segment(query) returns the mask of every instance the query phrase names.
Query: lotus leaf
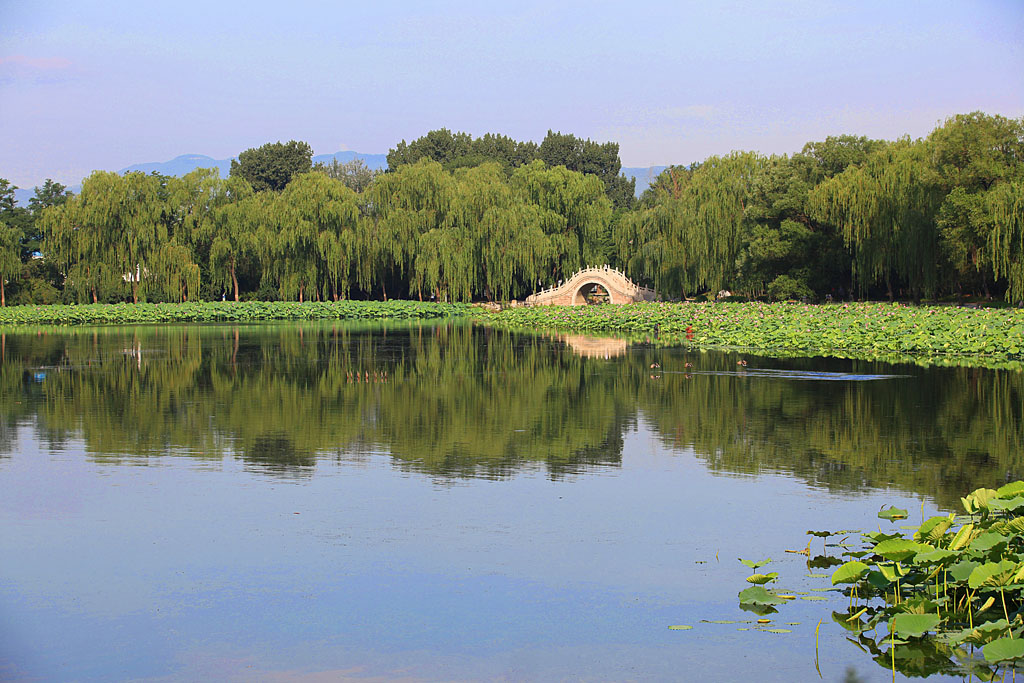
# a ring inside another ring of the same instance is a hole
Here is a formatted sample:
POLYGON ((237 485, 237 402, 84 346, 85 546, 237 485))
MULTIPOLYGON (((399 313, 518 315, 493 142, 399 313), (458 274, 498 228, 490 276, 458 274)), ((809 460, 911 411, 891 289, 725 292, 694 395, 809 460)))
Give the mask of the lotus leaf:
POLYGON ((948 569, 949 574, 955 581, 960 582, 967 580, 973 570, 982 564, 972 560, 962 560, 952 565, 948 569))
POLYGON ((990 526, 989 531, 1005 535, 1024 535, 1024 516, 1019 516, 1008 519, 999 520, 990 526))
POLYGON ((901 637, 919 637, 929 631, 933 631, 941 621, 940 616, 932 613, 926 614, 916 614, 902 613, 893 617, 891 626, 892 632, 901 637))
POLYGON ((878 568, 888 581, 893 581, 904 576, 906 574, 906 570, 898 564, 879 564, 878 568))
POLYGON ((833 573, 831 579, 832 585, 843 583, 855 583, 860 580, 863 575, 869 571, 869 566, 862 562, 856 561, 851 561, 844 564, 833 573))
POLYGON ((968 577, 968 583, 971 589, 986 587, 994 588, 1005 587, 1013 582, 1020 568, 1018 564, 1010 560, 1002 560, 998 562, 989 562, 975 568, 968 577))
POLYGON ((877 516, 881 519, 886 519, 890 521, 901 519, 905 519, 908 517, 907 510, 898 508, 891 506, 888 508, 884 508, 878 512, 877 516))
POLYGON ((738 558, 741 563, 745 565, 754 570, 758 569, 760 567, 772 562, 772 558, 767 558, 763 560, 759 561, 754 561, 738 558))
POLYGON ((870 585, 880 590, 886 589, 893 581, 895 577, 892 580, 880 571, 870 571, 867 576, 866 579, 870 585))
POLYGON ((959 550, 967 546, 979 532, 976 532, 975 527, 972 522, 961 527, 950 542, 949 547, 950 550, 959 550))
POLYGON ((983 532, 972 540, 969 546, 970 550, 984 553, 992 550, 1006 543, 1008 538, 1000 534, 992 532, 983 532))
POLYGON ((687 625, 670 625, 668 628, 671 630, 689 630, 693 629, 693 626, 687 625))
POLYGON ((953 558, 959 557, 957 553, 940 548, 931 551, 919 552, 914 558, 914 564, 941 564, 953 558))
POLYGON ((989 511, 989 501, 997 497, 997 491, 992 489, 984 488, 980 488, 961 499, 965 511, 969 514, 975 514, 989 511))
POLYGON ((1000 498, 1013 498, 1020 494, 1024 494, 1024 481, 1014 481, 1006 484, 997 489, 997 496, 1000 498))
POLYGON ((991 510, 1006 511, 1013 511, 1024 507, 1024 495, 1020 495, 1010 499, 995 499, 989 502, 989 507, 991 510))
POLYGON ((766 574, 754 574, 746 578, 747 583, 762 585, 778 579, 778 572, 773 572, 766 574))
POLYGON ((761 586, 753 586, 740 592, 738 595, 741 604, 756 605, 775 605, 784 603, 785 600, 771 593, 761 586))
POLYGON ((1024 658, 1024 640, 1019 638, 1015 639, 1011 638, 1001 638, 984 645, 983 652, 986 661, 994 663, 1006 661, 1010 661, 1024 658))
POLYGON ((935 549, 931 546, 904 539, 893 539, 884 541, 875 546, 874 553, 883 557, 888 560, 899 561, 905 560, 920 552, 928 552, 935 549))
POLYGON ((914 541, 934 543, 944 536, 946 532, 951 526, 954 519, 953 514, 945 517, 941 516, 932 517, 921 524, 917 531, 913 536, 914 541))

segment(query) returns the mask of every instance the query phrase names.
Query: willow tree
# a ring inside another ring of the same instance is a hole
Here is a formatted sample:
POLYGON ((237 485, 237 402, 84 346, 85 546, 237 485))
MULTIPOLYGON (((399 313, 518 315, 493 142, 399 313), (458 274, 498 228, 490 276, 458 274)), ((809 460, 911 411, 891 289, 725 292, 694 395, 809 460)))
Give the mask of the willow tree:
POLYGON ((936 289, 939 251, 935 215, 942 197, 930 177, 927 162, 927 146, 923 143, 905 138, 874 153, 861 165, 852 167, 817 186, 809 195, 808 206, 814 218, 838 226, 846 244, 854 252, 853 277, 862 295, 871 284, 884 283, 889 297, 893 298, 895 280, 900 277, 913 293, 931 295, 936 289))
POLYGON ((742 246, 747 222, 744 214, 753 179, 765 162, 764 158, 752 152, 736 152, 724 157, 712 157, 692 170, 673 168, 665 172, 671 176, 658 182, 659 193, 646 199, 647 208, 624 217, 616 237, 618 257, 632 275, 652 281, 659 291, 681 295, 701 289, 717 290, 730 285, 735 273, 735 262, 742 246))
POLYGON ((320 173, 297 175, 286 188, 281 198, 294 213, 297 224, 288 228, 298 241, 297 248, 309 248, 309 239, 313 244, 313 253, 320 259, 315 271, 324 278, 322 296, 330 296, 335 300, 346 297, 352 285, 358 253, 360 208, 357 194, 341 181, 320 173))
POLYGON ((129 173, 123 176, 109 172, 97 171, 84 180, 81 193, 60 206, 45 210, 41 218, 46 232, 46 249, 66 272, 68 283, 81 294, 89 293, 94 301, 128 283, 132 300, 136 302, 145 295, 151 262, 167 238, 166 234, 164 189, 160 178, 139 173, 129 173))
POLYGON ((387 298, 386 281, 393 276, 406 283, 412 273, 420 236, 430 231, 443 229, 449 214, 455 191, 454 178, 438 163, 424 159, 415 163, 401 166, 397 171, 381 175, 365 193, 367 216, 361 223, 359 286, 368 291, 376 285, 380 285, 383 296, 387 298))
POLYGON ((538 206, 521 202, 497 165, 480 167, 464 173, 460 186, 459 216, 463 222, 475 224, 476 246, 474 258, 478 275, 477 292, 489 300, 498 299, 503 301, 532 292, 539 280, 552 270, 552 255, 549 238, 543 231, 544 211, 538 206))
POLYGON ((1010 183, 1001 183, 986 194, 986 209, 994 218, 994 226, 989 236, 989 247, 993 256, 993 267, 996 277, 1007 278, 1006 300, 1011 301, 1024 301, 1024 181, 1010 183))
POLYGON ((6 306, 6 282, 21 273, 23 267, 20 256, 22 231, 0 222, 0 306, 6 306))
POLYGON ((240 296, 239 275, 255 260, 258 252, 257 245, 257 236, 263 222, 263 210, 266 203, 261 197, 250 195, 216 207, 204 225, 211 235, 208 259, 211 283, 215 286, 232 291, 234 300, 239 302, 240 296))
POLYGON ((263 274, 263 283, 275 284, 282 299, 296 299, 301 302, 319 298, 318 284, 321 277, 320 259, 317 253, 317 232, 312 222, 302 219, 299 211, 285 194, 261 193, 259 197, 259 207, 254 207, 259 220, 259 227, 256 232, 256 243, 263 274))
POLYGON ((992 210, 1005 204, 1014 191, 1001 188, 1004 184, 1024 181, 1024 119, 1012 119, 976 112, 949 118, 928 136, 929 163, 933 171, 935 183, 945 195, 937 217, 944 252, 955 269, 958 289, 965 285, 990 296, 990 285, 999 276, 995 274, 995 261, 1005 258, 1007 254, 991 248, 1002 241, 993 233, 1006 227, 1005 220, 1013 214, 1003 214, 998 220, 992 210))
POLYGON ((563 166, 549 167, 542 161, 535 161, 518 169, 512 174, 511 185, 518 201, 534 208, 531 221, 546 238, 551 267, 548 277, 552 281, 569 276, 582 267, 589 265, 599 265, 608 260, 604 248, 609 232, 612 214, 612 204, 605 194, 603 184, 598 177, 568 170, 563 166))

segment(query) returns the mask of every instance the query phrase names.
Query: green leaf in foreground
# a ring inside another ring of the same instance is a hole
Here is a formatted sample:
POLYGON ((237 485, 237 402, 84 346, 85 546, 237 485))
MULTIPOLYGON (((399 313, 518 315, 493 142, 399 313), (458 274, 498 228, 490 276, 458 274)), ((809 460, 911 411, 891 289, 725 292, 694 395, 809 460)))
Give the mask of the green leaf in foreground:
POLYGON ((875 546, 874 553, 883 557, 889 560, 898 561, 903 561, 915 555, 920 552, 928 552, 935 549, 931 546, 904 539, 893 539, 884 541, 875 546))
POLYGON ((937 614, 916 614, 902 613, 895 616, 892 621, 892 630, 898 637, 919 637, 929 631, 935 630, 941 619, 937 614))
POLYGON ((1016 482, 1011 482, 997 489, 996 492, 998 498, 1013 498, 1020 494, 1024 494, 1024 481, 1014 481, 1016 482))
POLYGON ((1024 639, 1016 638, 1001 638, 983 646, 983 653, 986 661, 994 663, 1015 660, 1024 658, 1024 639))
POLYGON ((771 593, 761 586, 753 586, 739 592, 738 596, 741 604, 760 605, 773 605, 782 604, 787 601, 771 593))
POLYGON ((869 566, 863 562, 855 561, 850 561, 839 567, 832 575, 831 579, 832 585, 843 583, 856 583, 865 573, 869 571, 869 566))
POLYGON ((977 589, 981 587, 988 587, 993 588, 1004 587, 1014 582, 1019 568, 1018 564, 1010 560, 1005 559, 998 562, 989 562, 975 568, 968 577, 968 583, 971 589, 977 589))

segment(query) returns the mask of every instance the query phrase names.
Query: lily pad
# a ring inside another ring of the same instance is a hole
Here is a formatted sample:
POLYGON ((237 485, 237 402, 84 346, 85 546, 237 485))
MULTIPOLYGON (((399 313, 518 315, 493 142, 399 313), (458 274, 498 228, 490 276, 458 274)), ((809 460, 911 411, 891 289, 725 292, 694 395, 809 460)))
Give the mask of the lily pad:
POLYGON ((942 620, 937 614, 914 614, 902 613, 895 616, 892 621, 892 629, 895 634, 900 637, 919 637, 929 631, 933 631, 942 620))
POLYGON ((671 630, 689 630, 693 629, 693 626, 687 625, 670 625, 668 628, 671 630))
POLYGON ((893 521, 899 519, 905 519, 908 517, 907 510, 898 508, 891 506, 888 508, 884 508, 878 512, 878 518, 893 521))
POLYGON ((845 563, 833 572, 831 579, 833 585, 841 583, 857 583, 865 573, 870 569, 868 565, 859 561, 851 561, 845 563))
POLYGON ((1006 661, 1011 661, 1024 658, 1024 639, 1016 638, 1001 638, 987 644, 983 648, 983 653, 986 661, 994 663, 1006 661))
POLYGON ((1024 494, 1024 481, 1015 481, 1002 486, 996 490, 997 496, 1000 498, 1011 498, 1016 496, 1019 494, 1024 494))
POLYGON ((874 549, 875 554, 879 555, 889 560, 898 561, 903 561, 915 555, 920 552, 928 552, 935 549, 932 546, 904 539, 890 539, 882 542, 876 545, 874 549))
POLYGON ((785 600, 771 593, 761 586, 753 586, 740 592, 738 595, 741 604, 764 605, 775 605, 784 603, 785 600))

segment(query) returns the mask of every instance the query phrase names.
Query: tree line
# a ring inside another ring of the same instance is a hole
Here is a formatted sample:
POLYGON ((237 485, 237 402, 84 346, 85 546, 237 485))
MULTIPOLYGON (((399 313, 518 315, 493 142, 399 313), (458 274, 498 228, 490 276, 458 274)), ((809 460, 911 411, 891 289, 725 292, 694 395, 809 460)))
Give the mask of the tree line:
POLYGON ((768 299, 1002 297, 1012 302, 1024 300, 1024 120, 977 112, 951 117, 923 139, 874 140, 847 134, 808 144, 793 156, 736 152, 666 169, 637 200, 621 169, 617 143, 600 143, 550 131, 540 145, 491 134, 477 138, 441 129, 389 150, 387 172, 373 172, 359 161, 312 166, 310 145, 295 140, 243 151, 222 180, 215 170, 198 170, 182 177, 94 172, 75 197, 49 179, 25 208, 16 206, 11 184, 0 178, 0 300, 30 303, 142 300, 406 298, 463 301, 521 298, 588 265, 611 263, 670 299, 727 291, 746 297, 768 299))

